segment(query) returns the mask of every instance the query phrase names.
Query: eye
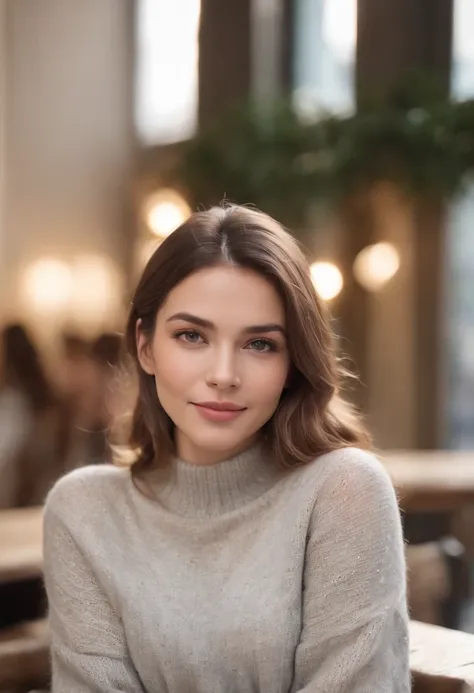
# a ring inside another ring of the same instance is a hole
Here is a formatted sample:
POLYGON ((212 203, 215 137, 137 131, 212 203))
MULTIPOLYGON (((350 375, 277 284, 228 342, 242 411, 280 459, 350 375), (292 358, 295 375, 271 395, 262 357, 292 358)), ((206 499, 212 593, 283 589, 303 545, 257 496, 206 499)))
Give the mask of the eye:
POLYGON ((173 336, 174 338, 182 342, 189 344, 200 344, 204 341, 200 333, 195 330, 182 330, 174 333, 173 336))
POLYGON ((260 353, 273 352, 277 350, 277 346, 276 343, 270 340, 261 338, 262 339, 256 339, 249 343, 248 347, 255 351, 260 353))

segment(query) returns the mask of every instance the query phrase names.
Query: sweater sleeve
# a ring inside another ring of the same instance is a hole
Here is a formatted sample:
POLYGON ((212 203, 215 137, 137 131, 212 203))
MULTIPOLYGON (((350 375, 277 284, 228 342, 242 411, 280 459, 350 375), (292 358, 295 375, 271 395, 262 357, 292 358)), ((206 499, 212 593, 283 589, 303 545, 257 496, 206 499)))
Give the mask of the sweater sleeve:
POLYGON ((395 495, 390 479, 378 461, 370 455, 357 451, 355 456, 349 455, 344 464, 335 464, 314 507, 305 560, 302 611, 302 634, 296 653, 292 693, 407 693, 411 690, 409 664, 408 623, 404 550, 400 517, 395 495))
POLYGON ((61 518, 52 507, 55 502, 48 502, 45 510, 44 534, 45 583, 48 597, 51 638, 52 676, 52 693, 145 693, 130 658, 121 622, 95 578, 92 570, 61 518))

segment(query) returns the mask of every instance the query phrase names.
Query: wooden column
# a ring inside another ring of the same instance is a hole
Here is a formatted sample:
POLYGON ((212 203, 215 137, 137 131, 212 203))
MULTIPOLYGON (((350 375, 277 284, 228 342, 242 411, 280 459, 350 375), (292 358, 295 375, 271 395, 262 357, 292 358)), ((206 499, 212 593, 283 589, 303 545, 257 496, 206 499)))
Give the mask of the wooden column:
POLYGON ((290 91, 293 80, 293 52, 294 0, 202 0, 201 18, 199 40, 200 44, 199 71, 199 121, 201 126, 206 126, 235 106, 245 102, 250 98, 261 101, 271 101, 290 91))
POLYGON ((416 211, 416 232, 414 242, 415 266, 415 300, 416 334, 415 357, 417 381, 417 447, 424 449, 436 448, 443 445, 442 435, 445 429, 442 423, 443 411, 442 392, 443 327, 443 311, 447 305, 444 299, 445 286, 444 279, 444 264, 447 260, 444 250, 445 244, 447 209, 446 203, 438 197, 419 201, 416 211))
MULTIPOLYGON (((355 352, 361 354, 363 379, 370 391, 370 409, 379 416, 381 409, 391 398, 390 391, 381 393, 385 383, 389 388, 392 371, 383 370, 385 364, 397 360, 399 376, 406 378, 405 404, 398 388, 398 411, 413 418, 413 426, 406 420, 397 428, 399 422, 388 409, 384 416, 392 417, 395 430, 386 427, 378 441, 379 426, 375 433, 378 445, 402 446, 433 448, 439 444, 441 402, 440 393, 443 292, 443 255, 445 224, 445 206, 441 199, 425 199, 416 204, 413 213, 413 223, 409 237, 405 228, 404 244, 411 243, 411 267, 403 269, 401 276, 405 282, 401 290, 372 296, 356 292, 349 298, 345 311, 354 325, 360 315, 359 329, 355 331, 355 352), (383 343, 392 352, 377 360, 373 358, 374 345, 380 344, 380 320, 385 311, 390 311, 397 320, 397 330, 393 330, 393 339, 383 343), (403 340, 396 337, 403 332, 403 340), (402 301, 407 304, 404 311, 402 301), (411 346, 407 335, 411 335, 411 346)), ((359 104, 363 104, 367 98, 383 100, 389 90, 415 72, 432 74, 448 94, 449 87, 452 43, 453 0, 359 0, 356 90, 359 104)), ((385 239, 380 223, 350 240, 352 254, 363 247, 371 236, 372 242, 385 239)), ((353 222, 353 232, 358 233, 357 223, 353 222)))
POLYGON ((206 127, 223 113, 248 98, 251 86, 251 20, 252 0, 202 0, 199 39, 199 124, 206 127))
POLYGON ((293 86, 294 80, 294 67, 293 69, 294 57, 295 27, 295 8, 296 0, 282 0, 282 39, 281 43, 282 47, 282 51, 280 60, 281 80, 281 85, 283 93, 290 93, 293 86))
POLYGON ((453 0, 364 0, 358 0, 358 33, 356 86, 359 100, 367 93, 378 94, 383 97, 392 86, 397 84, 412 71, 432 71, 448 91, 449 85, 451 57, 453 0))
POLYGON ((368 195, 361 194, 348 197, 344 202, 340 211, 344 230, 344 236, 341 242, 339 260, 344 279, 344 289, 334 309, 335 316, 338 320, 338 328, 341 350, 349 359, 349 369, 357 374, 360 382, 356 385, 351 383, 351 391, 348 395, 353 403, 365 413, 368 411, 368 391, 367 386, 369 377, 368 340, 368 296, 355 279, 353 272, 353 262, 359 251, 373 241, 373 222, 368 195))

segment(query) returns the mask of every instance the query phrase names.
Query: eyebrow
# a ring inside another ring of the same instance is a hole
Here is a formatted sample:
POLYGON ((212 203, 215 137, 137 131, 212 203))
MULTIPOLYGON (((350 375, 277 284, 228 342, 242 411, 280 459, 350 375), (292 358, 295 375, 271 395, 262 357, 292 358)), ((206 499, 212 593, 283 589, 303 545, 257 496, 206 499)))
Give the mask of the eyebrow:
MULTIPOLYGON (((210 321, 194 315, 184 312, 179 312, 168 318, 166 322, 178 321, 179 320, 184 321, 209 329, 215 329, 215 325, 210 321)), ((273 332, 279 332, 284 335, 286 334, 284 327, 278 323, 267 323, 269 324, 254 325, 244 328, 243 332, 246 334, 268 333, 273 332)))

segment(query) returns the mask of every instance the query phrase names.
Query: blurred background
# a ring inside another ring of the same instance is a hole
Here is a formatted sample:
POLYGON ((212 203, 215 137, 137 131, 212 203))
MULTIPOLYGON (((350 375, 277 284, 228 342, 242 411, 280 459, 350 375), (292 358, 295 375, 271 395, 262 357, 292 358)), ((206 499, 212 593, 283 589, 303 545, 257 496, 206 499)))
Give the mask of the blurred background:
POLYGON ((366 412, 380 448, 470 448, 474 442, 474 405, 471 394, 474 371, 474 239, 469 231, 474 205, 462 166, 454 173, 435 136, 446 137, 447 157, 457 132, 449 131, 449 108, 441 125, 440 103, 474 97, 473 5, 469 0, 392 1, 346 0, 214 0, 135 0, 71 3, 58 0, 5 0, 1 1, 0 314, 3 323, 22 322, 39 346, 50 376, 57 377, 66 334, 90 341, 104 332, 120 331, 134 281, 154 247, 194 208, 223 200, 257 204, 286 223, 308 249, 315 273, 320 293, 329 300, 343 347, 364 383, 354 395, 366 412), (292 106, 300 121, 286 112, 292 106))
POLYGON ((471 584, 474 512, 474 186, 471 182, 474 165, 474 4, 473 0, 55 0, 0 0, 0 508, 0 622, 6 628, 38 613, 38 594, 23 611, 8 590, 38 577, 41 567, 38 509, 55 478, 78 465, 111 461, 106 433, 118 411, 116 377, 121 332, 134 284, 154 248, 194 210, 224 200, 256 205, 285 223, 307 251, 316 290, 329 306, 342 352, 361 378, 346 393, 363 411, 400 495, 413 578, 410 589, 414 612, 419 619, 474 631, 471 584))

